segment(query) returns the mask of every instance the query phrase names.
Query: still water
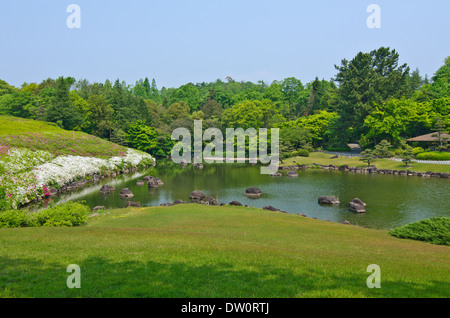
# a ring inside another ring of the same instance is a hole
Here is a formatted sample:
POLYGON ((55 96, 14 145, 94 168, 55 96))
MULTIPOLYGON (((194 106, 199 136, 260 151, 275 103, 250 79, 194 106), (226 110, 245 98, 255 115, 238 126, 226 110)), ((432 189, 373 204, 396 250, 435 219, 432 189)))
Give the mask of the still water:
POLYGON ((205 165, 204 169, 197 169, 190 165, 185 168, 167 161, 160 161, 158 165, 145 171, 111 180, 103 180, 99 183, 58 198, 56 202, 75 201, 85 201, 89 207, 102 206, 109 208, 125 207, 127 200, 119 197, 120 189, 129 188, 135 196, 130 201, 139 202, 143 206, 155 206, 176 200, 189 201, 189 194, 195 190, 199 190, 210 196, 218 199, 219 203, 228 203, 236 199, 244 205, 261 208, 267 205, 271 205, 281 210, 294 214, 303 213, 310 217, 337 222, 347 220, 353 224, 375 229, 389 229, 427 218, 443 216, 450 217, 449 197, 450 179, 428 178, 387 175, 358 174, 345 172, 314 170, 298 171, 299 177, 295 178, 287 177, 284 171, 282 177, 274 177, 260 174, 260 167, 247 164, 226 164, 205 165), (158 177, 165 183, 162 187, 150 189, 146 186, 137 186, 136 181, 147 175, 158 177), (356 197, 367 203, 367 214, 357 214, 348 210, 348 203, 356 197), (318 196, 331 195, 339 198, 341 206, 322 206, 317 203, 318 196), (263 197, 256 199, 247 198, 243 193, 247 187, 258 187, 263 191, 263 197), (117 190, 107 195, 101 195, 99 190, 103 184, 113 185, 117 190))

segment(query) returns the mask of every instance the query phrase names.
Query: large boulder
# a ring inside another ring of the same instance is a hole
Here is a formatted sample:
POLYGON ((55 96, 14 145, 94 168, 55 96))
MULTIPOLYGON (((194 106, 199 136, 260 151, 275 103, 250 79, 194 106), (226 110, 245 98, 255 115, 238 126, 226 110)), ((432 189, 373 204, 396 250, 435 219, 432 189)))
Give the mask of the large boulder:
POLYGON ((104 194, 108 194, 113 191, 115 190, 115 188, 111 186, 108 185, 104 185, 100 190, 101 193, 104 194))
POLYGON ((322 196, 318 198, 318 203, 321 204, 329 204, 333 205, 336 204, 340 204, 340 201, 338 199, 331 196, 322 196))
POLYGON ((258 188, 254 187, 249 187, 251 188, 247 188, 244 193, 245 195, 251 198, 258 198, 262 195, 262 191, 258 188))
POLYGON ((349 203, 349 210, 358 213, 366 213, 366 209, 365 208, 362 204, 356 203, 352 201, 352 202, 349 203))
POLYGON ((132 192, 127 188, 125 188, 120 191, 119 196, 123 198, 132 198, 134 196, 132 192))

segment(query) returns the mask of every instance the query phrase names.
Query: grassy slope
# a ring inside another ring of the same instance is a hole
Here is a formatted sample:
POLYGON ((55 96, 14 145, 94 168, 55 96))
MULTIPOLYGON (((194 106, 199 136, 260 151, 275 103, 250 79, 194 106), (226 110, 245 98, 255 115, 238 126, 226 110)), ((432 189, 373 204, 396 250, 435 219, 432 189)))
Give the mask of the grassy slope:
POLYGON ((115 144, 110 142, 81 132, 67 131, 60 128, 55 124, 51 123, 25 119, 11 116, 0 116, 0 144, 5 144, 10 147, 21 147, 36 150, 45 150, 57 156, 62 155, 69 155, 92 156, 100 158, 109 158, 115 156, 121 156, 127 152, 127 148, 115 144))
POLYGON ((285 214, 240 207, 213 207, 190 204, 174 206, 115 210, 110 214, 92 218, 87 226, 76 228, 40 228, 0 229, 0 296, 13 297, 450 297, 448 274, 450 270, 450 255, 448 247, 390 237, 386 231, 372 230, 285 214), (66 284, 68 264, 78 264, 81 268, 81 289, 67 289, 66 284), (381 268, 381 289, 368 289, 366 267, 371 264, 378 264, 381 268))
MULTIPOLYGON (((329 159, 334 155, 318 152, 310 153, 310 157, 298 157, 283 159, 283 163, 282 166, 289 165, 295 165, 294 161, 300 164, 311 164, 315 163, 325 165, 341 165, 346 164, 352 167, 367 167, 367 163, 364 162, 355 157, 351 158, 340 156, 336 159, 329 159)), ((411 163, 407 168, 404 163, 386 159, 379 159, 370 164, 375 166, 379 169, 404 170, 409 170, 419 172, 442 172, 450 173, 450 165, 429 164, 417 163, 411 163)))

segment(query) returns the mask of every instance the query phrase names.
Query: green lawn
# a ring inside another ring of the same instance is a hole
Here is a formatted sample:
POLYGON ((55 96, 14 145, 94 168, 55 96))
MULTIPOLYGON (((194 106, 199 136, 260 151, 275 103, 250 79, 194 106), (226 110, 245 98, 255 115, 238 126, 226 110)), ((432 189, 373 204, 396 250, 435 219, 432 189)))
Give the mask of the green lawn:
MULTIPOLYGON (((295 165, 296 163, 303 164, 311 164, 315 163, 323 165, 329 165, 331 164, 337 166, 345 164, 349 165, 351 167, 367 167, 367 163, 361 161, 356 157, 352 158, 341 156, 335 159, 330 159, 334 155, 320 152, 312 152, 309 157, 296 157, 285 159, 283 159, 283 163, 281 166, 295 165)), ((407 168, 404 163, 386 159, 378 159, 370 164, 375 166, 379 169, 402 170, 409 170, 419 172, 433 172, 450 173, 450 165, 431 164, 419 163, 410 163, 407 168)))
POLYGON ((450 297, 449 275, 450 269, 449 247, 392 237, 385 231, 367 229, 290 215, 242 207, 218 207, 190 204, 173 206, 114 210, 110 213, 91 218, 86 226, 74 228, 36 228, 0 229, 0 296, 7 297, 265 297, 450 297), (66 269, 71 263, 81 266, 81 289, 68 289, 66 285, 67 274, 66 269), (381 267, 381 289, 370 289, 366 286, 367 268, 372 263, 381 267))

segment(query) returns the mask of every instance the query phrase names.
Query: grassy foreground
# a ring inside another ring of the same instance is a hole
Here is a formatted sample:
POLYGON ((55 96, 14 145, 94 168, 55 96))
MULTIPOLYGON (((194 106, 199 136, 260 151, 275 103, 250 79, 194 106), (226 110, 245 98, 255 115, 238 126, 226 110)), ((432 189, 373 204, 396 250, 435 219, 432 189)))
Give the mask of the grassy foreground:
MULTIPOLYGON (((330 159, 334 155, 320 152, 312 152, 309 157, 296 157, 285 159, 283 159, 283 164, 280 166, 288 166, 297 164, 311 164, 316 163, 322 165, 342 165, 346 164, 352 167, 367 167, 367 163, 361 161, 356 157, 353 158, 341 156, 335 159, 330 159)), ((375 166, 379 169, 402 170, 408 170, 418 172, 430 172, 450 173, 450 165, 438 164, 416 163, 410 163, 407 168, 404 163, 386 159, 378 159, 370 164, 375 166)))
POLYGON ((0 229, 0 297, 245 297, 450 297, 449 277, 450 265, 450 251, 448 247, 390 237, 386 231, 374 230, 243 207, 218 207, 191 204, 173 206, 114 210, 92 218, 86 226, 75 228, 36 228, 0 229), (65 285, 69 274, 65 271, 71 263, 81 267, 81 289, 70 289, 65 285), (371 263, 381 267, 381 289, 369 289, 365 283, 369 275, 366 270, 371 263))

